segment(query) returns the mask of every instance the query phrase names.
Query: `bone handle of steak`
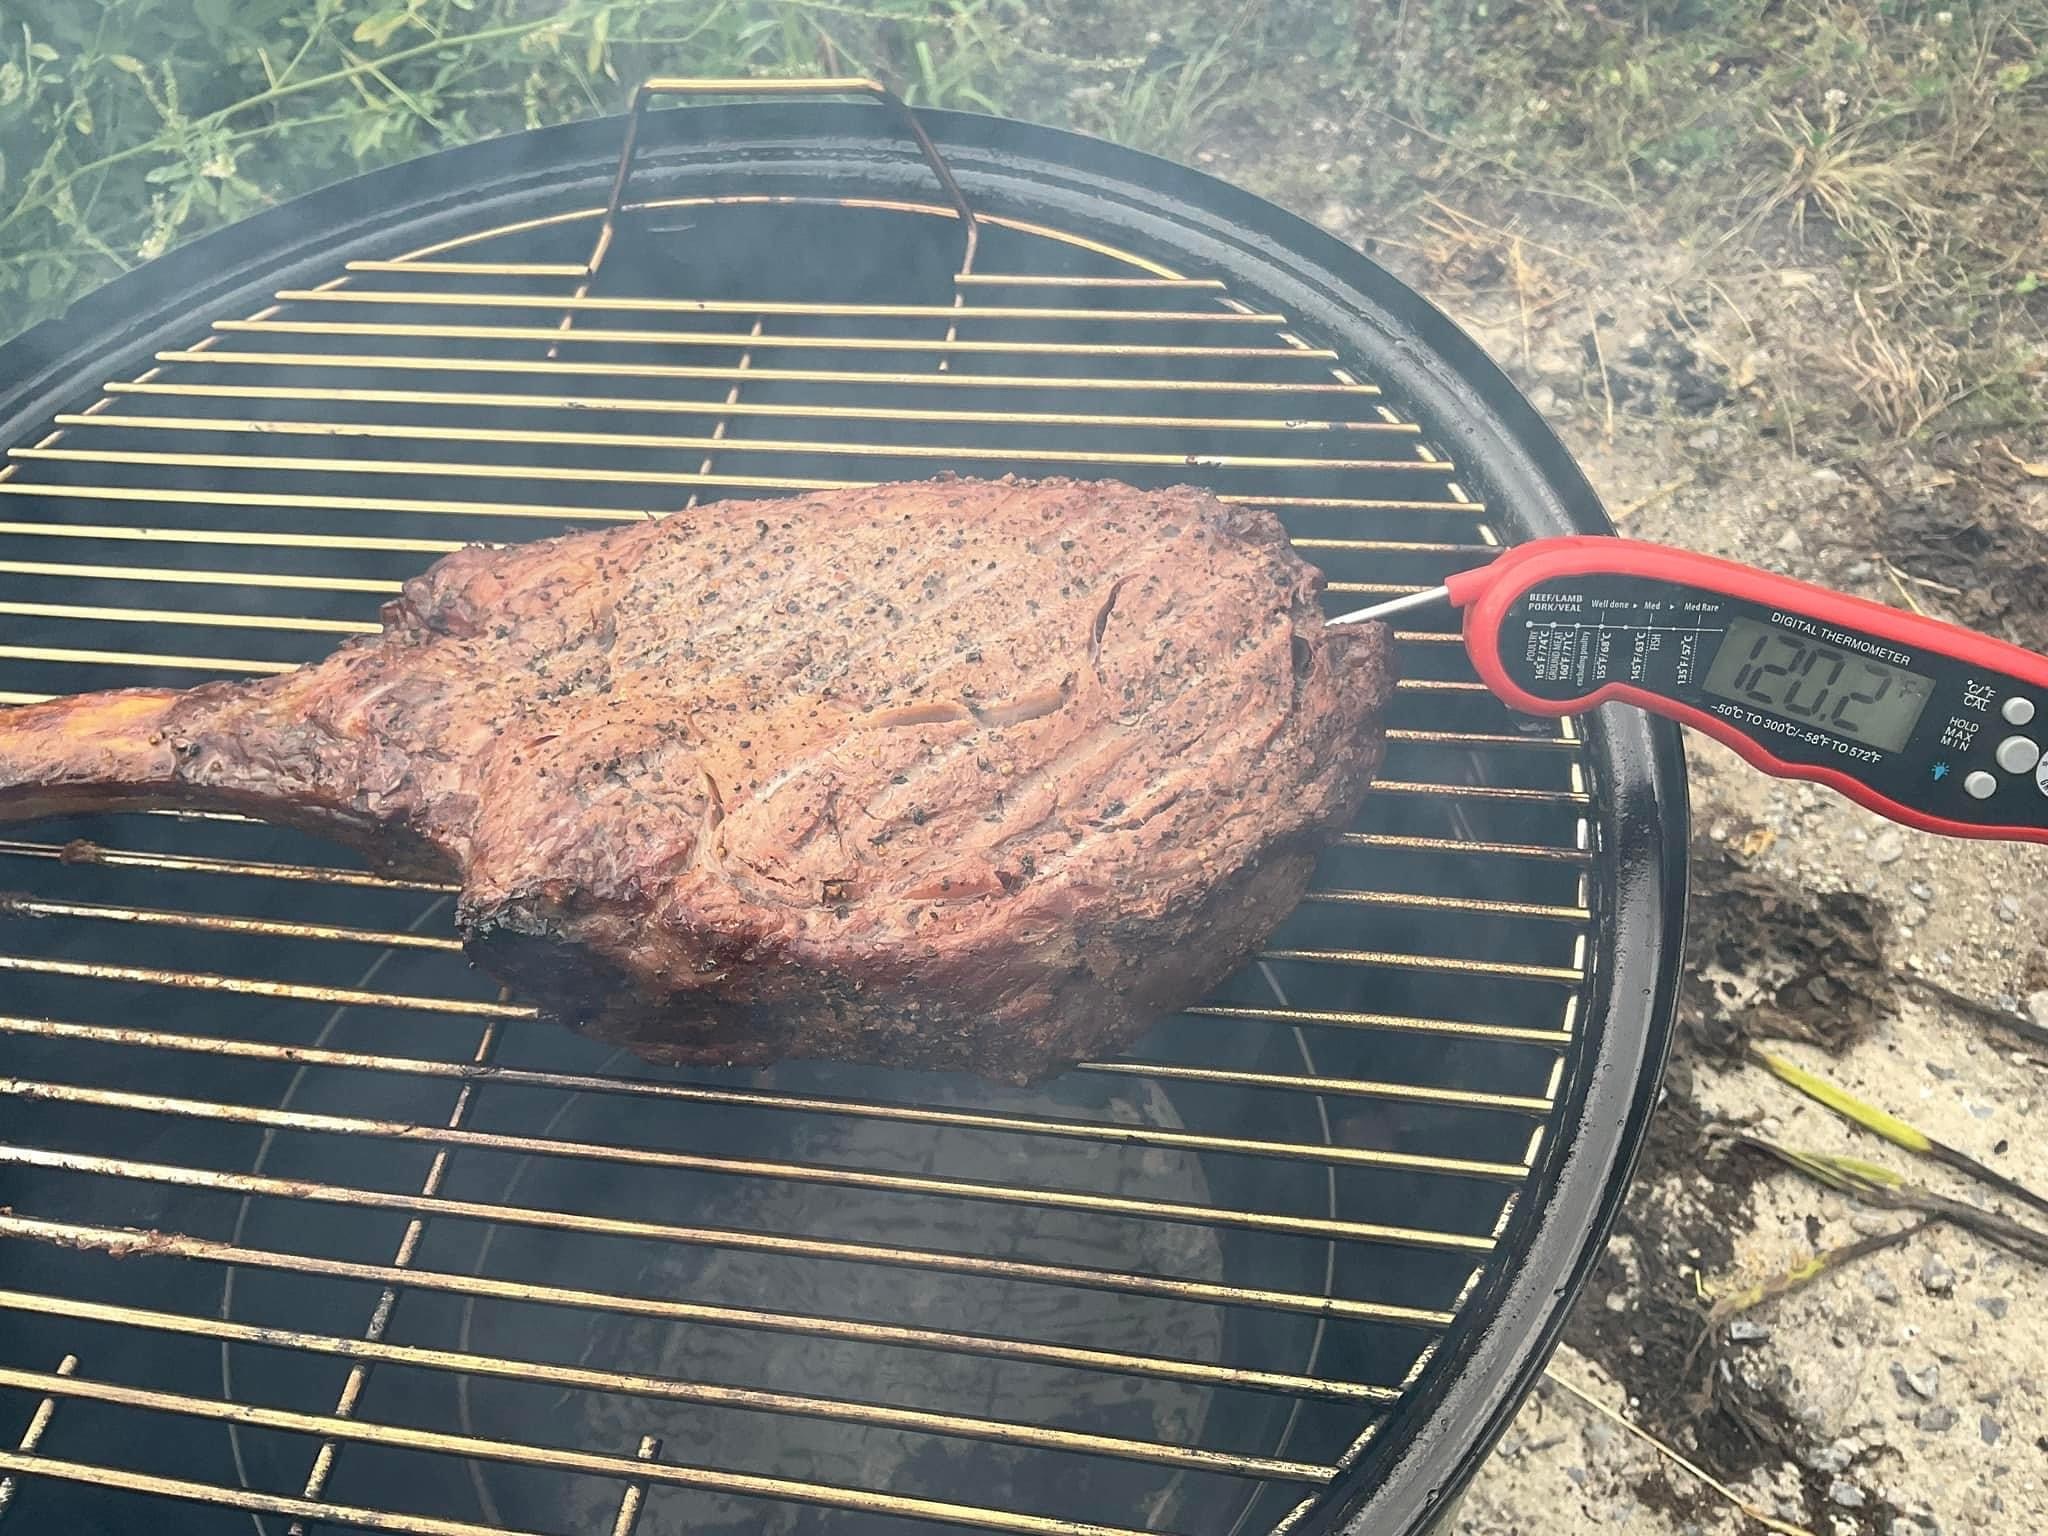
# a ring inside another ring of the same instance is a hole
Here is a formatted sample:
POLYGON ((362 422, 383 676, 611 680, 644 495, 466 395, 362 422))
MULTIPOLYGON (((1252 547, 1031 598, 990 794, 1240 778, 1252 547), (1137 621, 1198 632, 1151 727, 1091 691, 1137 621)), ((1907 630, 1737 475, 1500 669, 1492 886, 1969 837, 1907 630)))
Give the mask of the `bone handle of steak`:
POLYGON ((189 690, 120 690, 86 694, 0 710, 0 822, 21 822, 61 816, 170 809, 236 812, 315 833, 356 848, 389 867, 421 868, 423 854, 400 831, 266 769, 263 744, 272 734, 269 721, 291 711, 290 678, 248 684, 222 683, 189 690), (216 761, 208 771, 194 774, 177 747, 201 730, 241 737, 254 749, 238 763, 216 761))
POLYGON ((59 699, 0 711, 0 820, 22 821, 62 815, 190 803, 179 796, 176 756, 164 733, 171 711, 182 695, 172 690, 121 690, 59 699))

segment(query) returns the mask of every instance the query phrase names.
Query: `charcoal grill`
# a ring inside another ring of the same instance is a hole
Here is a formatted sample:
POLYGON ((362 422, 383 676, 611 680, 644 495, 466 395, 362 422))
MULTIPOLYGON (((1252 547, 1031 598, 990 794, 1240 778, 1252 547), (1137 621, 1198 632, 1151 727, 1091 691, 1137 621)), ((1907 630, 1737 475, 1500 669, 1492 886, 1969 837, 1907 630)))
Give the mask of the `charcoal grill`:
MULTIPOLYGON (((1058 1536, 1420 1530, 1440 1514, 1533 1379, 1620 1199, 1666 1043, 1683 897, 1684 782, 1672 731, 1623 712, 1532 729, 1496 704, 1431 618, 1404 634, 1386 777, 1257 963, 1120 1060, 1091 1063, 1039 1091, 806 1063, 752 1073, 658 1071, 534 1019, 461 962, 447 888, 369 873, 329 846, 228 815, 128 815, 10 829, 0 844, 0 1093, 0 1516, 25 1531, 774 1532, 971 1528, 1058 1536)), ((1359 255, 1260 200, 1166 163, 1050 129, 902 107, 863 81, 777 84, 778 101, 693 106, 612 121, 526 134, 357 179, 207 238, 122 280, 1 352, 0 700, 283 672, 364 631, 402 578, 458 545, 948 469, 1195 483, 1280 513, 1344 607, 1428 585, 1517 538, 1607 528, 1593 493, 1531 411, 1450 323, 1359 255), (786 99, 855 89, 875 103, 786 99)))

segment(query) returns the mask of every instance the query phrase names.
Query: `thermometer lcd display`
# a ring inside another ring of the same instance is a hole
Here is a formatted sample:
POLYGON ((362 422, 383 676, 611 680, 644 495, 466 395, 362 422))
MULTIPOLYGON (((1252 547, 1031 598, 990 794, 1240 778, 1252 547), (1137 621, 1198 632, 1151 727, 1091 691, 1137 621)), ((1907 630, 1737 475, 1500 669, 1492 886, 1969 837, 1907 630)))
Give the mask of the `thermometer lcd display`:
POLYGON ((1805 635, 1746 618, 1732 618, 1703 686, 1707 692, 1724 699, 1742 703, 1885 752, 1904 747, 1934 691, 1932 679, 1805 635))

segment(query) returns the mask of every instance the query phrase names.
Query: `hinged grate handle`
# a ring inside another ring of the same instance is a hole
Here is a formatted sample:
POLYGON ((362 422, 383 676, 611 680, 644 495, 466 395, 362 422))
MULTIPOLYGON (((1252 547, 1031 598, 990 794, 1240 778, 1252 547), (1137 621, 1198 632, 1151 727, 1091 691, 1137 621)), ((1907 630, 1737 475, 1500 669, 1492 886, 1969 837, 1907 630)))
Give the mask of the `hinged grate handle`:
POLYGON ((966 235, 960 273, 971 272, 979 234, 975 213, 948 165, 908 104, 879 81, 864 77, 832 77, 735 80, 712 78, 656 77, 644 81, 633 93, 619 163, 596 244, 588 265, 594 277, 608 250, 633 166, 641 124, 652 99, 657 96, 724 95, 808 95, 869 94, 894 113, 918 147, 962 223, 966 235))

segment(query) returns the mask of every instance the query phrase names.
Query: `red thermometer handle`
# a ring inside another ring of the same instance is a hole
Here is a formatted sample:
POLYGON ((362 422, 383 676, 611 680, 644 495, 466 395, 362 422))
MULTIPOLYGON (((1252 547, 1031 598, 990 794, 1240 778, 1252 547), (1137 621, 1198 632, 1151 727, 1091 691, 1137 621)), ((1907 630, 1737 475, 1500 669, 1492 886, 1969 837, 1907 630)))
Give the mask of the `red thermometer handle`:
POLYGON ((1450 602, 1462 610, 1464 642, 1481 676, 1504 702, 1525 713, 1555 716, 1581 713, 1612 701, 1629 703, 1704 731, 1768 774, 1822 783, 1903 824, 1955 836, 2048 843, 2048 657, 1952 625, 1714 557, 1613 537, 1568 537, 1517 545, 1490 564, 1452 576, 1445 585, 1450 602))

